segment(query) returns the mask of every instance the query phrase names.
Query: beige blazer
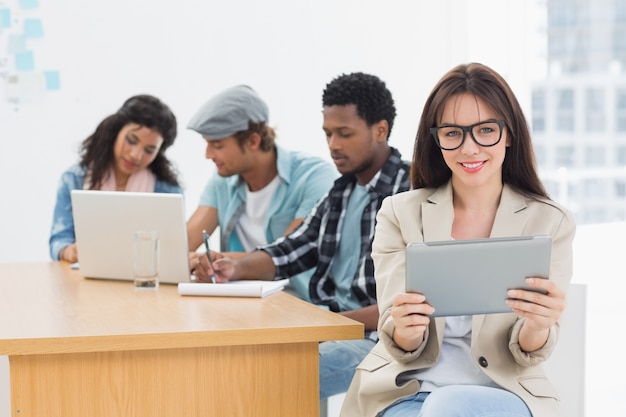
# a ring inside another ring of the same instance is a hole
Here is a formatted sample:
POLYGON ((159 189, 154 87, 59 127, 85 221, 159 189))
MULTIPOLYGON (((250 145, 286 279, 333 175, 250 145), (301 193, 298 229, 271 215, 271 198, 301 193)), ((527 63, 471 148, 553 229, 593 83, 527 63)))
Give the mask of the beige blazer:
MULTIPOLYGON (((450 183, 437 189, 420 189, 397 194, 385 199, 378 213, 376 229, 372 247, 380 315, 378 327, 380 340, 358 367, 342 408, 341 417, 353 417, 375 416, 396 400, 419 392, 420 384, 415 379, 402 380, 402 374, 434 365, 438 360, 446 318, 437 318, 431 321, 424 343, 415 352, 406 352, 393 343, 391 336, 394 328, 390 312, 393 296, 404 291, 405 263, 405 249, 408 242, 450 240, 453 219, 452 188, 450 183)), ((561 415, 557 395, 540 364, 548 358, 558 339, 558 323, 551 329, 548 341, 540 350, 530 353, 522 352, 517 341, 523 320, 510 313, 473 316, 472 324, 471 355, 481 370, 497 384, 521 397, 529 407, 533 415, 543 417, 561 415)), ((572 244, 575 232, 575 223, 570 212, 552 201, 529 199, 505 185, 490 237, 503 237, 548 234, 553 240, 550 280, 554 280, 562 289, 567 290, 572 274, 572 244)))

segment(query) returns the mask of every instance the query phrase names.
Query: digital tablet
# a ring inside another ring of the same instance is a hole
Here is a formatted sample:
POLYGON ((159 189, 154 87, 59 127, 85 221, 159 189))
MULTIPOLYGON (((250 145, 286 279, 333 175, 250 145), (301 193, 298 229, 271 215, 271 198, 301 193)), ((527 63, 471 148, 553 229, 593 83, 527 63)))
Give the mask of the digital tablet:
POLYGON ((516 288, 529 289, 525 284, 525 277, 537 277, 548 278, 550 267, 552 243, 550 236, 541 236, 498 238, 409 243, 406 249, 406 291, 424 294, 428 303, 434 307, 435 311, 432 317, 500 313, 513 311, 504 303, 507 297, 507 290, 516 288))

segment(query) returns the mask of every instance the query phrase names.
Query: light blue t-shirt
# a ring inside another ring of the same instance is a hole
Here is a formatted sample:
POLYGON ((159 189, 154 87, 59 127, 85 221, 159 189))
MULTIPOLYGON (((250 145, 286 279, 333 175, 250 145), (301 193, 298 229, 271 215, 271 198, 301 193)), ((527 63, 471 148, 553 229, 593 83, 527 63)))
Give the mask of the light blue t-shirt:
POLYGON ((361 241, 363 234, 360 229, 361 227, 361 218, 366 207, 370 203, 370 199, 367 186, 356 184, 350 195, 343 222, 341 226, 341 238, 339 242, 336 255, 331 266, 331 272, 336 286, 335 293, 335 299, 341 307, 342 311, 354 310, 362 308, 362 304, 356 297, 351 289, 360 256, 361 241))
MULTIPOLYGON (((282 236, 294 219, 306 217, 316 204, 331 188, 339 173, 333 164, 318 157, 276 146, 278 175, 281 181, 274 194, 265 221, 265 230, 267 242, 272 242, 282 236)), ((199 202, 200 206, 216 207, 221 234, 221 251, 243 252, 244 250, 235 228, 240 215, 245 208, 247 183, 238 175, 223 177, 214 174, 206 185, 199 202)), ((301 297, 308 300, 308 281, 311 273, 307 272, 290 281, 301 297)))
MULTIPOLYGON (((289 150, 277 146, 277 166, 278 174, 282 181, 276 190, 269 208, 265 224, 267 241, 272 242, 283 235, 285 231, 295 218, 303 218, 307 216, 319 199, 329 191, 338 174, 334 166, 330 163, 320 158, 289 150)), ((199 206, 209 206, 217 209, 219 225, 222 233, 221 246, 221 251, 244 251, 234 229, 235 216, 240 208, 246 202, 246 183, 237 174, 226 178, 215 174, 208 182, 200 198, 199 206)))

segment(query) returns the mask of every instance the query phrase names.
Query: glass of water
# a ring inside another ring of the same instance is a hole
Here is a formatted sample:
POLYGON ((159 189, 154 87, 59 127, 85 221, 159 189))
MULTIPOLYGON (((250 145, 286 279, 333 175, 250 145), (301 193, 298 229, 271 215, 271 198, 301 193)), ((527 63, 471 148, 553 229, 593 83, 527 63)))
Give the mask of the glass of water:
POLYGON ((133 274, 133 283, 135 291, 153 291, 158 289, 159 285, 158 269, 159 263, 159 241, 157 231, 153 230, 140 230, 135 232, 134 239, 133 274))

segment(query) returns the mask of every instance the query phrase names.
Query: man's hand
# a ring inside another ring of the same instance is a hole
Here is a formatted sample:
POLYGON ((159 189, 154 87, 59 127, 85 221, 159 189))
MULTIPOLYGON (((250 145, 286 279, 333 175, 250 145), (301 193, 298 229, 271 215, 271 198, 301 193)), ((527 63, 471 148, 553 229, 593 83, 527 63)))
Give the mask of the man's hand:
POLYGON ((213 261, 212 266, 206 254, 207 253, 190 253, 190 266, 198 282, 213 282, 212 275, 214 274, 216 282, 227 282, 231 280, 235 272, 234 260, 222 253, 211 251, 211 258, 213 261))

